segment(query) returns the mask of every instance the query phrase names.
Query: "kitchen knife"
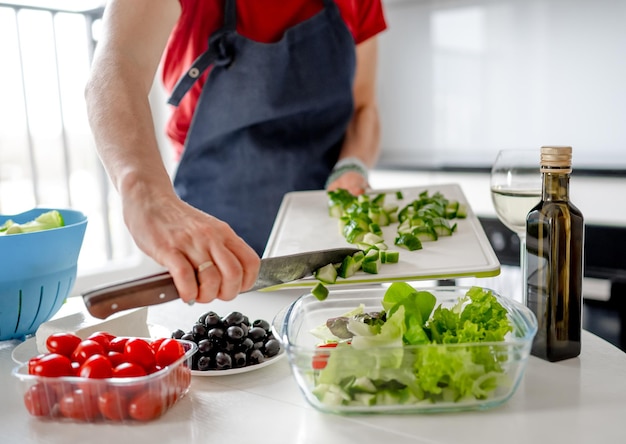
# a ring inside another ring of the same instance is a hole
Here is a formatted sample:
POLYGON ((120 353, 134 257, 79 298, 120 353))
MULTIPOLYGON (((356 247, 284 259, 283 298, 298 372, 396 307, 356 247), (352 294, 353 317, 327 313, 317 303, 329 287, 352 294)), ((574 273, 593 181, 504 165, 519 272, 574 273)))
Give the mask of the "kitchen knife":
MULTIPOLYGON (((178 299, 179 295, 169 272, 165 271, 160 273, 104 286, 86 292, 82 294, 83 299, 89 313, 96 318, 103 319, 117 312, 134 308, 158 304, 178 299)), ((259 274, 253 287, 246 291, 254 291, 297 280, 312 274, 318 269, 331 263, 341 263, 345 257, 352 255, 361 250, 353 248, 340 248, 334 249, 307 252, 261 259, 259 274)))

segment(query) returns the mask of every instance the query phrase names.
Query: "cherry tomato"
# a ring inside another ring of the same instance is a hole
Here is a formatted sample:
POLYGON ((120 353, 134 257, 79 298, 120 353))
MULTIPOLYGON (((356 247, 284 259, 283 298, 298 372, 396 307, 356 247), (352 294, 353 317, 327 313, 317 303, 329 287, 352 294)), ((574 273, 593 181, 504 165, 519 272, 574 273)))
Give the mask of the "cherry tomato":
POLYGON ((50 353, 57 353, 68 357, 71 357, 77 345, 81 342, 81 338, 74 334, 70 333, 62 333, 60 332, 51 334, 46 340, 46 346, 50 353))
POLYGON ((156 362, 155 354, 150 345, 146 340, 139 338, 129 338, 125 345, 124 353, 129 362, 133 362, 140 365, 145 369, 148 374, 155 370, 156 362))
POLYGON ((34 374, 34 367, 38 360, 47 355, 45 354, 40 354, 28 360, 28 373, 30 374, 34 374))
POLYGON ((159 417, 166 409, 163 397, 157 393, 153 393, 149 391, 145 391, 136 396, 131 400, 128 408, 130 417, 139 421, 148 421, 159 417))
MULTIPOLYGON (((319 351, 314 354, 312 361, 312 368, 316 370, 321 370, 325 368, 327 364, 328 358, 330 357, 330 353, 321 351, 319 351)), ((322 344, 317 347, 319 348, 335 348, 337 345, 337 343, 329 343, 327 344, 322 344)))
POLYGON ((98 405, 100 413, 106 418, 113 421, 123 421, 129 417, 128 408, 130 402, 129 398, 117 390, 109 390, 98 397, 98 405))
POLYGON ((85 339, 78 344, 72 355, 72 359, 77 362, 81 364, 89 357, 96 354, 103 355, 106 353, 100 343, 90 339, 85 339))
POLYGON ((89 339, 99 343, 102 347, 105 352, 109 352, 110 342, 114 337, 114 336, 108 333, 104 332, 96 332, 89 335, 87 339, 89 339))
POLYGON ((55 353, 50 353, 36 360, 32 368, 32 373, 33 375, 49 377, 72 376, 74 375, 71 361, 68 357, 55 353))
POLYGON ((112 351, 122 353, 124 352, 124 348, 126 343, 129 338, 125 337, 116 337, 112 339, 111 339, 109 343, 109 351, 112 351))
POLYGON ((123 353, 118 352, 114 351, 109 351, 107 355, 107 357, 111 363, 111 366, 114 368, 118 365, 127 361, 123 353))
POLYGON ((158 366, 165 367, 175 362, 185 354, 185 351, 183 347, 177 340, 168 338, 162 341, 156 353, 156 361, 158 366))
POLYGON ((51 416, 54 407, 57 401, 57 394, 55 390, 48 387, 43 383, 38 383, 28 388, 24 396, 24 404, 29 413, 34 416, 51 416))
POLYGON ((111 363, 107 357, 103 355, 92 355, 84 361, 79 370, 79 376, 84 378, 103 379, 112 377, 113 371, 111 363))
POLYGON ((116 366, 113 370, 113 377, 137 377, 146 376, 147 374, 146 370, 140 365, 132 362, 125 362, 116 366))
POLYGON ((65 417, 77 420, 87 421, 91 421, 95 419, 99 416, 100 412, 98 404, 98 396, 86 392, 80 389, 78 389, 66 394, 66 395, 61 398, 59 405, 61 414, 65 417))
POLYGON ((151 347, 155 353, 156 354, 161 344, 167 339, 169 338, 158 338, 154 340, 150 343, 151 347))

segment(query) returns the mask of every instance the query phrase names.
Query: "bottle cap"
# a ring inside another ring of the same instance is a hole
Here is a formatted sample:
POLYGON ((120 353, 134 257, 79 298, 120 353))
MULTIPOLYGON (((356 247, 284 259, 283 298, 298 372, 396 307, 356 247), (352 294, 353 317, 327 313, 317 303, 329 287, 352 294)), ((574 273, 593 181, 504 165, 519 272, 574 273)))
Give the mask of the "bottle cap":
POLYGON ((568 146, 543 146, 541 149, 541 172, 550 172, 571 173, 572 148, 568 146))

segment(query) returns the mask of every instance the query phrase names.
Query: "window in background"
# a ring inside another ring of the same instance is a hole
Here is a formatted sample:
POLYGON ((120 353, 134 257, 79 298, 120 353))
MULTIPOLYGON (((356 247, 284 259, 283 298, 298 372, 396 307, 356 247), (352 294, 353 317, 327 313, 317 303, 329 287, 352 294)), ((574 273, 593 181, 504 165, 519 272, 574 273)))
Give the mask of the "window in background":
POLYGON ((80 210, 88 216, 89 222, 79 261, 79 279, 75 291, 80 291, 82 275, 85 287, 111 279, 107 272, 114 272, 121 278, 120 269, 131 274, 146 261, 134 245, 122 221, 119 200, 99 162, 87 120, 83 93, 95 42, 93 35, 102 13, 101 2, 48 2, 41 2, 33 8, 16 6, 7 2, 0 2, 0 59, 3 67, 0 71, 0 214, 16 214, 35 207, 65 207, 80 210), (69 12, 63 9, 76 5, 92 9, 69 12))

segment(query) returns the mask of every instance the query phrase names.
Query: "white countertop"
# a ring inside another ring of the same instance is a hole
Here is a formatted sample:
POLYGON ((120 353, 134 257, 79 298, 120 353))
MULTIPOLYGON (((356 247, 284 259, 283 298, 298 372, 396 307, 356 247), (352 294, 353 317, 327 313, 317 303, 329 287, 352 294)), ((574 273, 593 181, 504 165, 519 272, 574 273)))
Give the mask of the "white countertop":
MULTIPOLYGON (((594 442, 611 443, 626 443, 626 353, 588 332, 584 332, 582 354, 577 358, 552 364, 531 356, 523 381, 512 398, 502 406, 487 411, 446 414, 374 415, 342 416, 320 413, 307 404, 291 374, 287 359, 281 359, 274 364, 253 372, 219 377, 193 377, 189 393, 161 418, 147 424, 77 424, 38 420, 26 413, 16 382, 10 373, 14 365, 10 355, 18 341, 0 341, 0 391, 3 395, 0 405, 0 442, 10 444, 89 442, 94 444, 119 442, 172 443, 232 443, 255 442, 278 443, 321 443, 352 442, 361 444, 386 442, 403 443, 532 443, 553 442, 573 444, 594 442)), ((189 307, 178 300, 149 308, 149 322, 173 329, 188 329, 201 313, 210 309, 222 315, 237 309, 250 317, 271 320, 276 313, 298 296, 302 290, 287 290, 271 293, 246 293, 230 302, 219 302, 189 307)), ((83 309, 82 300, 72 298, 60 314, 83 309)))

